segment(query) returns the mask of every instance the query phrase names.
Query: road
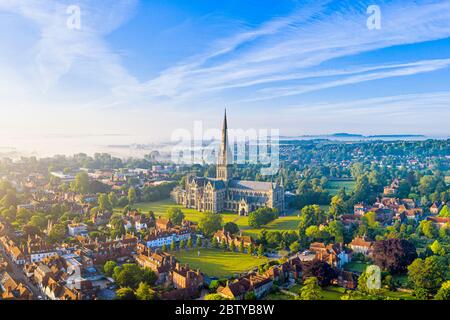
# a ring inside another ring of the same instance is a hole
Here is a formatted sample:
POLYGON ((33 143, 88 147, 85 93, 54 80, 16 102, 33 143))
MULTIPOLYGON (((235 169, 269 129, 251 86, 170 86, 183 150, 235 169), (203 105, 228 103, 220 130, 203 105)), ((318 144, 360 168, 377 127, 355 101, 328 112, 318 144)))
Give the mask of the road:
POLYGON ((31 282, 25 275, 21 266, 17 266, 4 251, 2 247, 0 245, 0 252, 7 262, 11 271, 10 272, 10 273, 14 280, 21 282, 27 286, 32 292, 35 300, 39 296, 43 296, 42 292, 41 292, 37 286, 32 283, 31 282))

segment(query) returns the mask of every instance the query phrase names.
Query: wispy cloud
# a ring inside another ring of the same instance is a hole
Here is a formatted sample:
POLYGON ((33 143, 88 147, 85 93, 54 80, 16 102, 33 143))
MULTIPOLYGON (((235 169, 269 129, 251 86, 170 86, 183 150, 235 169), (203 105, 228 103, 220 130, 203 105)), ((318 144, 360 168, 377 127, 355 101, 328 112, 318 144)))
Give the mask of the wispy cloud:
POLYGON ((317 1, 314 6, 308 7, 307 13, 303 7, 288 17, 275 19, 259 28, 245 32, 233 38, 220 41, 220 46, 201 56, 191 58, 185 62, 162 72, 159 76, 133 89, 151 94, 156 98, 168 98, 181 103, 194 99, 207 99, 220 91, 254 86, 253 94, 258 100, 275 98, 279 96, 292 95, 371 80, 410 75, 432 71, 447 67, 448 62, 444 60, 428 61, 418 61, 409 65, 396 65, 394 70, 379 72, 380 69, 389 67, 376 65, 365 69, 366 74, 344 77, 352 72, 329 70, 313 71, 319 66, 331 60, 398 45, 410 44, 450 37, 450 2, 418 1, 407 4, 403 1, 388 1, 381 4, 383 17, 381 30, 368 30, 366 26, 367 15, 365 9, 373 2, 365 1, 355 2, 337 1, 317 1), (313 85, 286 85, 286 81, 324 77, 328 74, 342 78, 332 81, 325 79, 321 82, 313 85))

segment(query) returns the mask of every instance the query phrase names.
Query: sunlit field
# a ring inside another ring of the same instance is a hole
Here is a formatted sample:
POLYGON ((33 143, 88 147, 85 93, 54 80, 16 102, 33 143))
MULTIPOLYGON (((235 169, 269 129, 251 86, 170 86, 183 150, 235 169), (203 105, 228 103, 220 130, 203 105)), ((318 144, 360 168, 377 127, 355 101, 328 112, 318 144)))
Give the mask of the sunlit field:
POLYGON ((264 257, 251 256, 245 253, 232 252, 219 249, 199 249, 193 248, 188 250, 181 250, 174 253, 177 259, 182 263, 188 263, 191 269, 199 269, 207 275, 211 276, 224 277, 231 276, 237 273, 241 273, 249 271, 255 267, 264 264, 268 261, 268 258, 264 257), (200 256, 198 253, 200 250, 200 256))

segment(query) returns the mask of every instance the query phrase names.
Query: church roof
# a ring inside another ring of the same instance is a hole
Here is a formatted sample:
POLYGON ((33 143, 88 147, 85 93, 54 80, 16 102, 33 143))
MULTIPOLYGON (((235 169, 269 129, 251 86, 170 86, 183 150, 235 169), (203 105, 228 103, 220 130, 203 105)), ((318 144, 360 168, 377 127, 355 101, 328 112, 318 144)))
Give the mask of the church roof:
POLYGON ((210 182, 215 190, 219 190, 227 188, 226 187, 224 181, 217 179, 202 177, 191 177, 191 180, 189 181, 193 181, 197 184, 196 185, 205 187, 209 182, 210 182))
POLYGON ((251 181, 243 180, 230 180, 229 183, 229 187, 239 189, 265 191, 269 190, 273 188, 273 183, 271 182, 251 181))

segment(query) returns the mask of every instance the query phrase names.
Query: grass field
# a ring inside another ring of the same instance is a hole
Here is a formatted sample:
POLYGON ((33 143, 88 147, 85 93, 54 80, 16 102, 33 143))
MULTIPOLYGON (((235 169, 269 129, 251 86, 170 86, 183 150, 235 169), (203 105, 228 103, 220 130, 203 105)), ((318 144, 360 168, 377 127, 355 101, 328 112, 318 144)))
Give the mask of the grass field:
MULTIPOLYGON (((341 298, 345 293, 345 289, 340 287, 332 286, 326 286, 328 287, 324 287, 321 291, 322 298, 319 300, 341 300, 341 298)), ((297 284, 292 287, 288 290, 294 293, 299 294, 299 292, 302 286, 298 284, 297 284)))
POLYGON ((264 297, 264 300, 294 300, 294 297, 290 295, 279 292, 275 292, 277 293, 271 293, 264 297))
MULTIPOLYGON (((175 204, 171 199, 161 200, 163 201, 151 202, 146 202, 138 203, 133 205, 134 208, 140 209, 145 212, 153 211, 156 217, 161 216, 167 216, 167 210, 172 207, 176 207, 181 209, 185 215, 186 219, 194 222, 198 222, 201 216, 201 212, 194 209, 185 208, 180 205, 175 204)), ((229 213, 223 213, 222 215, 224 223, 235 220, 240 217, 235 214, 229 213)))
POLYGON ((198 249, 193 249, 189 250, 185 250, 179 251, 174 254, 181 263, 188 263, 191 268, 200 270, 207 275, 221 277, 233 276, 236 273, 246 272, 262 264, 264 264, 269 260, 265 257, 248 256, 250 255, 235 252, 231 252, 218 249, 200 249, 200 255, 198 255, 198 249))
MULTIPOLYGON (((290 216, 282 216, 275 220, 267 224, 264 228, 268 231, 280 231, 293 230, 297 230, 299 222, 299 218, 295 215, 290 216)), ((257 237, 259 233, 262 229, 256 229, 249 227, 247 221, 248 221, 247 217, 242 217, 245 222, 240 225, 238 224, 244 235, 248 235, 253 237, 257 237)))
POLYGON ((346 191, 347 192, 348 192, 354 189, 355 185, 355 181, 341 180, 332 180, 334 181, 329 181, 327 184, 326 190, 332 195, 333 195, 337 194, 340 188, 345 187, 346 191))
MULTIPOLYGON (((173 207, 177 207, 181 209, 185 215, 186 219, 194 222, 198 222, 202 213, 194 209, 185 208, 176 204, 170 199, 159 201, 138 203, 132 206, 145 212, 153 211, 156 217, 161 216, 167 216, 167 209, 173 207)), ((299 220, 297 215, 290 215, 286 216, 282 216, 266 225, 264 228, 269 231, 278 231, 295 230, 297 229, 299 220)), ((245 236, 246 235, 257 237, 259 233, 262 229, 254 229, 248 225, 248 217, 238 215, 234 213, 222 213, 223 221, 224 223, 232 221, 237 224, 245 236)))
POLYGON ((368 264, 360 262, 350 262, 344 265, 344 269, 347 271, 357 272, 360 273, 364 272, 368 264))

